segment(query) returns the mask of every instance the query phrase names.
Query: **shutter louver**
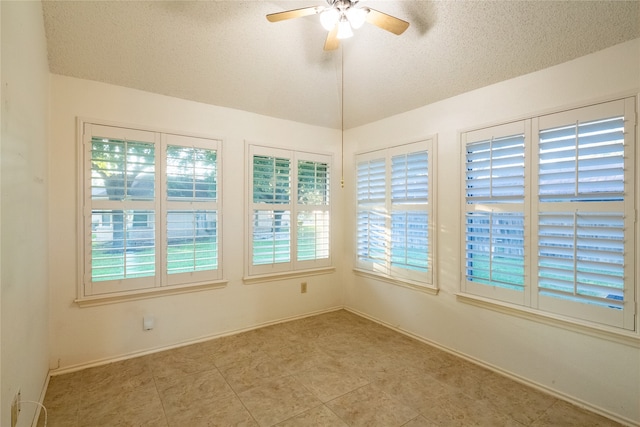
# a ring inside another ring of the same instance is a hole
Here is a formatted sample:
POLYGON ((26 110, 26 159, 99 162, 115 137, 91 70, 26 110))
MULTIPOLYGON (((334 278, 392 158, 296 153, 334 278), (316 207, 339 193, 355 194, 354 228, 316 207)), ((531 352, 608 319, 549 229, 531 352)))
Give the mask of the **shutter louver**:
POLYGON ((386 195, 386 177, 385 158, 358 163, 357 172, 357 184, 358 192, 357 199, 360 204, 384 203, 386 195))
POLYGON ((329 257, 329 216, 328 212, 322 211, 304 211, 298 213, 297 222, 297 261, 305 261, 321 259, 325 259, 329 257))
POLYGON ((392 157, 391 166, 391 199, 393 204, 403 204, 407 203, 416 204, 420 203, 424 204, 428 202, 428 153, 426 151, 397 156, 392 157))
POLYGON ((187 147, 169 145, 167 148, 167 168, 166 172, 167 178, 167 196, 169 200, 216 200, 217 196, 216 167, 216 159, 217 155, 216 151, 187 147))
POLYGON ((603 201, 622 200, 624 196, 624 117, 616 117, 610 119, 579 123, 540 131, 539 150, 539 196, 541 202, 566 201, 603 201))
POLYGON ((387 257, 386 251, 387 231, 386 219, 384 213, 380 212, 362 210, 358 212, 357 235, 357 246, 358 256, 361 260, 375 264, 385 265, 387 257))
POLYGON ((428 267, 428 214, 425 212, 419 212, 412 211, 408 212, 393 212, 391 220, 391 265, 412 270, 426 272, 428 267))
POLYGON ((167 273, 172 274, 216 269, 218 257, 217 232, 217 215, 216 211, 197 210, 185 211, 172 210, 167 212, 167 273))
POLYGON ((614 308, 622 308, 624 292, 624 219, 623 213, 574 213, 540 213, 539 238, 539 285, 541 294, 592 304, 604 305, 614 308))
POLYGON ((254 203, 284 204, 290 204, 291 178, 290 180, 291 173, 290 160, 285 158, 280 158, 254 155, 253 160, 253 199, 254 203))
POLYGON ((291 220, 289 211, 261 210, 255 210, 253 213, 253 265, 260 265, 291 262, 290 252, 291 220))
POLYGON ((298 161, 298 203, 305 205, 329 205, 329 176, 328 165, 324 163, 309 161, 298 161))
POLYGON ((511 289, 524 290, 524 215, 519 213, 469 212, 466 216, 466 276, 468 281, 511 289))
POLYGON ((149 143, 120 140, 98 137, 93 137, 91 147, 91 199, 96 200, 153 200, 155 196, 155 149, 153 144, 149 143))
POLYGON ((92 235, 91 280, 95 282, 153 276, 155 272, 155 216, 153 211, 135 210, 92 210, 92 235))
POLYGON ((469 143, 466 147, 466 199, 469 204, 486 203, 523 203, 524 195, 524 134, 519 134, 511 136, 469 143))

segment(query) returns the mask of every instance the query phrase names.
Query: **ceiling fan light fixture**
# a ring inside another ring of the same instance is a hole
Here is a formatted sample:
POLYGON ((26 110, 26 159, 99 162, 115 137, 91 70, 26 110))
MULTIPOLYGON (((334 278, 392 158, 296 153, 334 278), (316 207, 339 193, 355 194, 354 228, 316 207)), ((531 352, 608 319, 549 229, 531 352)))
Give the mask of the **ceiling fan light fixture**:
POLYGON ((344 15, 343 14, 340 20, 337 25, 338 25, 338 29, 336 37, 339 39, 344 39, 352 37, 354 34, 351 27, 350 23, 344 15))
POLYGON ((346 10, 346 14, 347 18, 351 25, 353 29, 357 29, 361 28, 364 23, 366 19, 366 16, 369 11, 368 9, 357 7, 352 7, 346 10))
POLYGON ((338 22, 340 18, 340 14, 337 9, 333 8, 329 8, 324 10, 320 15, 320 20, 322 25, 325 30, 329 31, 333 30, 335 26, 338 22))

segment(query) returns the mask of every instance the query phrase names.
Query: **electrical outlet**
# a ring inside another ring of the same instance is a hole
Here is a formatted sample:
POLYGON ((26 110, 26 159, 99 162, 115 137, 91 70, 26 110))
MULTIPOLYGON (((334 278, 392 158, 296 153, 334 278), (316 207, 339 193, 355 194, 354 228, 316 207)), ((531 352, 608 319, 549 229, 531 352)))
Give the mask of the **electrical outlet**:
POLYGON ((307 291, 307 282, 301 282, 301 287, 300 289, 301 293, 306 293, 307 291))
POLYGON ((17 425, 18 417, 21 408, 20 407, 21 397, 21 393, 20 389, 16 395, 15 395, 11 405, 11 427, 15 427, 17 425))

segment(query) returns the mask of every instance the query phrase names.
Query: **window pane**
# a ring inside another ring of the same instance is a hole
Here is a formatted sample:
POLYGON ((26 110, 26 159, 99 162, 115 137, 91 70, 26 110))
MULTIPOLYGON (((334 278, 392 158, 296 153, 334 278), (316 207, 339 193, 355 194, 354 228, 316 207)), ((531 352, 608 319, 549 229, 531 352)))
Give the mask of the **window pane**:
POLYGON ((290 211, 276 211, 255 210, 253 213, 253 265, 259 265, 281 263, 291 261, 290 252, 291 226, 291 216, 290 211))
POLYGON ((298 161, 298 203, 308 205, 328 205, 329 201, 329 180, 328 165, 324 163, 309 161, 298 161))
POLYGON ((539 196, 541 201, 601 201, 622 200, 624 196, 624 117, 615 118, 575 124, 540 131, 539 152, 539 196))
POLYGON ((520 213, 511 213, 475 212, 466 214, 466 280, 483 284, 518 290, 524 290, 524 215, 520 213))
POLYGON ((166 172, 167 186, 167 195, 169 199, 188 200, 217 200, 216 161, 217 154, 215 150, 210 150, 179 146, 173 146, 169 145, 167 148, 167 168, 166 172))
POLYGON ((624 219, 623 213, 541 213, 539 219, 539 286, 541 294, 592 304, 598 304, 621 309, 624 298, 624 219))
POLYGON ((93 136, 91 146, 91 199, 96 200, 153 200, 155 193, 155 149, 154 144, 111 139, 93 136))
POLYGON ((306 211, 298 213, 297 222, 297 261, 324 259, 329 258, 329 213, 326 211, 306 211))
POLYGON ((253 160, 253 203, 290 204, 291 180, 290 159, 254 155, 253 160))
POLYGON ((396 204, 409 203, 414 204, 428 202, 428 153, 425 151, 396 156, 392 157, 391 164, 391 195, 392 203, 396 204))
POLYGON ((428 259, 428 216, 426 212, 396 212, 392 214, 391 227, 391 265, 408 269, 426 272, 428 259))
POLYGON ((466 148, 466 199, 468 204, 483 203, 522 203, 524 199, 524 134, 470 143, 466 148))
POLYGON ((217 269, 218 259, 217 230, 217 212, 210 210, 184 211, 173 210, 167 212, 167 270, 168 274, 209 270, 217 269))
POLYGON ((154 211, 132 210, 92 210, 92 237, 91 276, 93 281, 115 280, 138 277, 153 276, 155 272, 155 215, 154 211))

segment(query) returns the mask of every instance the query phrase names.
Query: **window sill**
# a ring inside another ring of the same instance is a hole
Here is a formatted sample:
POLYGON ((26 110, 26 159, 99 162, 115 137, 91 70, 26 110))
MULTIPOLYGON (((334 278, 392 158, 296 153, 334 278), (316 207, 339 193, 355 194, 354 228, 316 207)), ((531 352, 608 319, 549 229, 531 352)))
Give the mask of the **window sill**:
POLYGON ((355 274, 359 276, 371 278, 379 280, 395 285, 426 293, 428 294, 437 295, 440 290, 436 287, 432 286, 422 283, 405 279, 396 278, 378 273, 374 273, 369 271, 355 268, 353 270, 355 274))
POLYGON ((640 348, 640 336, 634 332, 614 329, 599 325, 570 318, 560 316, 517 305, 502 302, 466 293, 456 293, 457 299, 462 302, 479 307, 493 310, 504 314, 511 315, 549 325, 607 340, 622 344, 636 348, 640 348))
POLYGON ((335 267, 323 267, 325 268, 310 269, 306 270, 292 271, 260 275, 248 276, 243 277, 243 282, 248 285, 265 282, 276 281, 284 279, 294 278, 318 275, 327 274, 335 272, 335 267))
POLYGON ((96 295, 78 298, 74 302, 81 307, 88 307, 129 301, 145 299, 170 295, 189 293, 208 290, 218 289, 226 287, 228 280, 220 280, 218 281, 185 285, 181 285, 155 288, 133 291, 96 295))

